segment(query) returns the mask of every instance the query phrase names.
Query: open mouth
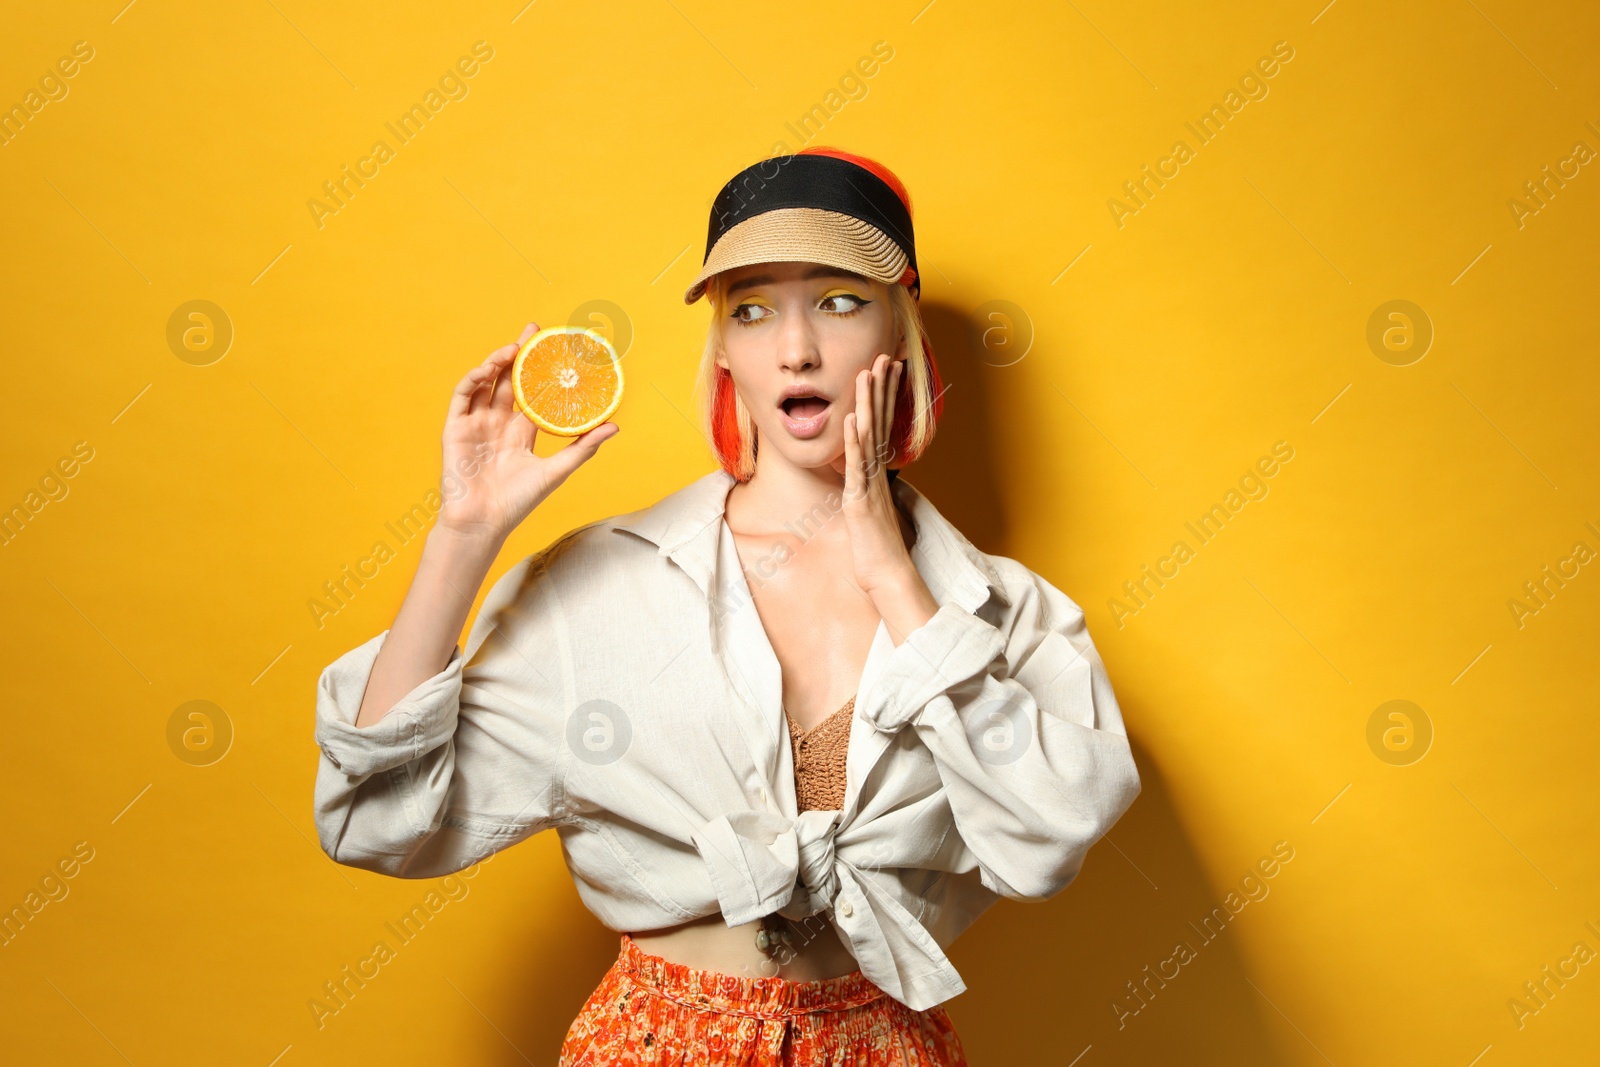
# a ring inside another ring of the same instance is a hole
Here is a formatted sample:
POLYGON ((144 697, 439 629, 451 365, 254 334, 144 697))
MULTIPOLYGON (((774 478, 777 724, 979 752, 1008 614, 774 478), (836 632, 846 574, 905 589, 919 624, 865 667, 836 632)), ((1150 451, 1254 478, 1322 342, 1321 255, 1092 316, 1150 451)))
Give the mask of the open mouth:
POLYGON ((782 398, 780 404, 786 429, 794 436, 800 438, 809 438, 820 434, 826 422, 831 405, 828 399, 800 388, 796 393, 782 398))
POLYGON ((786 414, 795 419, 808 419, 820 414, 828 407, 828 401, 819 396, 798 396, 785 398, 781 405, 786 414))

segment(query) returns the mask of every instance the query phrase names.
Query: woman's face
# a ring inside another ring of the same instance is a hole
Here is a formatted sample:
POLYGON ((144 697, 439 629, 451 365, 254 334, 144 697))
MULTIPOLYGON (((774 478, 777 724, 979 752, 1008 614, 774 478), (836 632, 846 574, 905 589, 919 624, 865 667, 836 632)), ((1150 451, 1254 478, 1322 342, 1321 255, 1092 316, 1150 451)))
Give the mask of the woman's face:
POLYGON ((719 324, 722 349, 715 362, 727 370, 758 431, 762 454, 773 449, 796 467, 838 467, 844 456, 843 419, 855 409, 855 378, 862 369, 869 369, 879 352, 900 359, 900 348, 887 284, 834 267, 802 262, 779 262, 735 268, 725 272, 727 313, 719 324))

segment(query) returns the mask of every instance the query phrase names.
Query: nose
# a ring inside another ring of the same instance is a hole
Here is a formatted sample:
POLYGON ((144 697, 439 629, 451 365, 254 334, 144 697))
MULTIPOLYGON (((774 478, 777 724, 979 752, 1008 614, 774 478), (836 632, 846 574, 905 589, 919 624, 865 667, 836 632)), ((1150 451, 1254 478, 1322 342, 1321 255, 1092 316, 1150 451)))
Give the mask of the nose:
POLYGON ((781 369, 788 372, 800 372, 816 368, 820 363, 820 352, 815 334, 809 319, 803 312, 797 313, 791 312, 782 316, 777 333, 778 358, 781 369))

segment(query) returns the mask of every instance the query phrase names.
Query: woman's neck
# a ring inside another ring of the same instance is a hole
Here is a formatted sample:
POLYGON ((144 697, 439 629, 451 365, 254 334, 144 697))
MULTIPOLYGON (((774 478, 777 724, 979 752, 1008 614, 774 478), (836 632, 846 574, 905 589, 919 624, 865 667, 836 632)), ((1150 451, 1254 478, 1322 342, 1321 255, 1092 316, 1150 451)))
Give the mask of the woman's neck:
POLYGON ((776 531, 793 522, 797 515, 811 514, 819 507, 832 512, 839 509, 844 487, 844 475, 831 467, 805 468, 782 463, 779 459, 765 464, 758 458, 755 472, 748 481, 736 484, 730 491, 726 507, 729 526, 737 532, 755 533, 776 531))
MULTIPOLYGON (((724 518, 731 531, 740 536, 783 536, 785 531, 792 533, 797 523, 804 526, 816 516, 839 514, 843 503, 844 475, 842 469, 797 467, 775 460, 764 467, 758 457, 756 471, 749 480, 732 486, 725 504, 724 518)), ((903 540, 909 551, 917 541, 916 526, 902 503, 895 496, 890 488, 903 540)), ((841 528, 839 536, 847 536, 841 528)))

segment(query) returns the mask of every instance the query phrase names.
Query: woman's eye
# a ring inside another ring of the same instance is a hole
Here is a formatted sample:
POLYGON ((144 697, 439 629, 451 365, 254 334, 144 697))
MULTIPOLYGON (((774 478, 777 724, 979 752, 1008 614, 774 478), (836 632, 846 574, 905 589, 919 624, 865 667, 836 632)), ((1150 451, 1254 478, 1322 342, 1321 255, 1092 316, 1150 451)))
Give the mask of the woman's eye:
POLYGON ((745 303, 738 305, 734 311, 732 317, 742 323, 752 323, 768 316, 764 315, 752 317, 746 317, 744 311, 757 311, 766 312, 771 310, 763 306, 745 303))
POLYGON ((863 298, 847 293, 839 293, 824 297, 820 305, 823 309, 848 314, 860 309, 870 302, 863 298), (844 307, 839 305, 838 301, 845 301, 844 307))

